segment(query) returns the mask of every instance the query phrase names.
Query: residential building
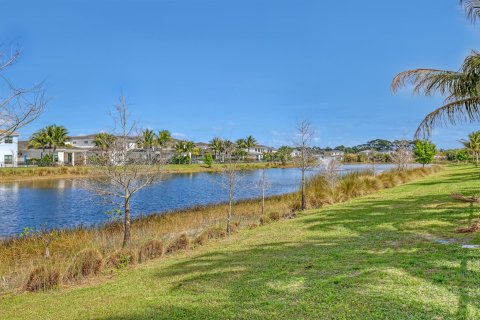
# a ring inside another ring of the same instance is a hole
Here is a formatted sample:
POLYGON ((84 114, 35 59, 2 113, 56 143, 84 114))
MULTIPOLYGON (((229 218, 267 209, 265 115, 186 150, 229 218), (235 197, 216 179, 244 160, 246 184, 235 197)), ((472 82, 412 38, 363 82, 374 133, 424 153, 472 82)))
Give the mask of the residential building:
POLYGON ((257 145, 257 146, 250 148, 248 148, 246 149, 247 153, 247 157, 252 158, 258 161, 260 161, 263 159, 263 155, 266 153, 275 153, 277 150, 275 148, 262 145, 257 145))
POLYGON ((7 135, 0 139, 0 167, 18 167, 18 140, 19 134, 15 132, 7 135))

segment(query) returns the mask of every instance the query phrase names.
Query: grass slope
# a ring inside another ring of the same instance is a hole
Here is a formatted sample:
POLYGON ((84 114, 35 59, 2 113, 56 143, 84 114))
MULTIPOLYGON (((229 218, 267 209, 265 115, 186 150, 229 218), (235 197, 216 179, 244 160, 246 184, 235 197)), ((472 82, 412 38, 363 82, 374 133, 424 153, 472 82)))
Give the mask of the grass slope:
POLYGON ((221 242, 211 243, 194 251, 185 252, 169 258, 153 261, 133 269, 123 271, 102 283, 44 293, 27 293, 0 298, 0 318, 5 319, 157 319, 195 318, 200 319, 480 319, 480 251, 460 248, 463 243, 480 244, 480 237, 475 234, 455 234, 456 227, 468 225, 473 215, 479 215, 464 204, 453 202, 448 195, 456 191, 472 194, 480 187, 478 169, 471 167, 449 167, 444 171, 409 184, 386 190, 345 203, 307 212, 292 220, 285 220, 250 230, 245 230, 221 242), (438 243, 437 239, 451 239, 449 244, 438 243))

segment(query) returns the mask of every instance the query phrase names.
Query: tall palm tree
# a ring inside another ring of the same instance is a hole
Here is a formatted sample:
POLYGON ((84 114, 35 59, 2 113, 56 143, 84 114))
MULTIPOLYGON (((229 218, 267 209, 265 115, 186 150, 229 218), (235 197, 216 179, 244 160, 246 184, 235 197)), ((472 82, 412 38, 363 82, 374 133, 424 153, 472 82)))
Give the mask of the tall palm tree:
POLYGON ((45 152, 45 150, 48 146, 49 140, 45 128, 42 128, 37 131, 30 137, 29 141, 28 146, 37 149, 42 149, 42 152, 45 152))
POLYGON ((195 147, 195 146, 194 142, 190 141, 183 140, 179 141, 175 144, 175 149, 178 154, 182 154, 185 153, 188 155, 189 159, 189 163, 193 162, 192 161, 192 152, 194 151, 195 147))
POLYGON ((140 143, 140 144, 145 151, 147 151, 147 159, 150 160, 151 156, 151 151, 153 150, 157 140, 157 137, 153 130, 147 129, 146 129, 142 131, 142 133, 140 143))
POLYGON ((160 147, 160 156, 162 157, 163 152, 163 148, 167 147, 173 140, 170 131, 166 130, 162 130, 158 132, 156 144, 160 147))
MULTIPOLYGON (((464 60, 461 68, 457 71, 442 70, 425 68, 409 70, 402 72, 395 76, 392 82, 392 90, 395 92, 401 87, 411 84, 413 85, 413 92, 417 94, 422 93, 428 97, 437 93, 442 94, 445 98, 443 105, 439 107, 427 115, 420 124, 415 133, 415 138, 421 137, 425 138, 430 135, 434 127, 444 124, 450 124, 454 125, 458 123, 475 122, 480 120, 480 53, 476 51, 472 51, 464 60)), ((474 22, 480 15, 480 0, 459 0, 463 6, 469 19, 474 22)))
POLYGON ((209 144, 211 149, 214 151, 214 156, 216 160, 218 154, 219 156, 222 151, 223 147, 223 143, 221 138, 216 137, 212 139, 209 144))
POLYGON ((237 149, 235 152, 237 156, 243 160, 247 153, 247 151, 245 150, 247 147, 247 140, 245 139, 239 139, 235 142, 236 144, 237 149))
POLYGON ((94 145, 102 150, 102 152, 106 152, 110 149, 113 144, 115 139, 114 135, 107 133, 99 133, 95 135, 94 140, 94 145))
POLYGON ((50 146, 52 148, 53 152, 54 154, 55 152, 58 146, 59 147, 65 146, 65 143, 68 136, 68 131, 64 126, 60 126, 55 125, 51 126, 47 126, 47 132, 49 132, 50 146))
POLYGON ((469 140, 460 140, 461 144, 462 143, 469 153, 471 153, 475 160, 477 165, 478 165, 480 152, 480 131, 476 131, 471 133, 468 135, 469 140))
POLYGON ((257 141, 256 140, 253 136, 250 135, 245 139, 246 143, 246 147, 248 148, 252 148, 256 146, 257 145, 257 141))

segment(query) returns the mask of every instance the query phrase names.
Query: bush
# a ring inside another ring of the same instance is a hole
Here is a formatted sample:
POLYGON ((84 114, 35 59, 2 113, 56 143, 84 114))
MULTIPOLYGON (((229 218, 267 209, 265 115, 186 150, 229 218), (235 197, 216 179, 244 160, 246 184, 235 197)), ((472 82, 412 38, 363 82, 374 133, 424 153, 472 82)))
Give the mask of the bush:
POLYGON ((261 216, 259 221, 260 225, 264 225, 270 223, 271 221, 270 217, 268 215, 264 215, 262 216, 261 216))
POLYGON ((207 242, 211 240, 221 239, 226 237, 226 232, 223 227, 218 226, 217 227, 213 227, 209 228, 201 233, 199 236, 197 236, 194 242, 195 245, 203 245, 207 242))
POLYGON ((58 286, 60 282, 60 272, 54 269, 51 266, 48 268, 44 266, 40 266, 33 269, 30 274, 27 281, 26 286, 26 290, 34 292, 35 291, 45 291, 54 288, 58 286))
POLYGON ((82 251, 75 257, 73 262, 67 271, 64 277, 67 281, 81 278, 99 274, 102 268, 103 264, 103 259, 101 254, 98 250, 94 249, 87 249, 82 251))
POLYGON ((147 260, 152 259, 158 258, 162 256, 164 251, 164 247, 162 242, 158 240, 153 239, 148 241, 145 244, 140 247, 138 255, 139 261, 139 262, 143 262, 147 260))
POLYGON ((171 243, 169 245, 166 250, 166 253, 172 253, 181 250, 185 250, 189 248, 190 244, 190 240, 187 236, 186 234, 182 234, 171 243))
POLYGON ((124 248, 120 250, 111 255, 108 259, 107 264, 108 267, 116 267, 114 268, 121 269, 126 267, 129 265, 131 265, 135 264, 136 260, 136 255, 134 251, 130 249, 129 249, 124 248))
POLYGON ((277 212, 272 212, 268 214, 269 219, 272 221, 277 221, 281 219, 279 218, 281 218, 279 213, 277 212))

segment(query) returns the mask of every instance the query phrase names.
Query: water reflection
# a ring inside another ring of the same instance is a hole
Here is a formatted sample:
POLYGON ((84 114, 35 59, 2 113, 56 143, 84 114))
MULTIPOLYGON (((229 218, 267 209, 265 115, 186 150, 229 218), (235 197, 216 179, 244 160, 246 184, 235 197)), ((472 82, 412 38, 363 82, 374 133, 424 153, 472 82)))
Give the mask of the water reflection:
MULTIPOLYGON (((111 208, 94 193, 83 187, 82 179, 48 179, 4 184, 0 184, 0 236, 7 236, 20 233, 24 227, 71 227, 81 225, 92 225, 102 223, 110 219, 105 213, 111 208)), ((186 174, 167 174, 162 176, 161 181, 141 191, 132 200, 132 211, 134 216, 149 214, 153 212, 163 212, 201 205, 223 202, 227 200, 227 192, 221 188, 219 183, 220 175, 216 173, 190 173, 186 174)), ((276 195, 291 192, 297 190, 300 174, 299 170, 294 168, 287 169, 268 169, 267 173, 270 185, 266 195, 276 195)), ((243 174, 237 194, 237 199, 243 199, 260 197, 260 191, 256 184, 261 178, 261 171, 248 171, 243 174)), ((367 166, 351 165, 342 167, 344 172, 361 170, 367 166)), ((382 166, 381 170, 389 169, 389 166, 382 166)), ((308 174, 314 174, 313 170, 308 174)))

